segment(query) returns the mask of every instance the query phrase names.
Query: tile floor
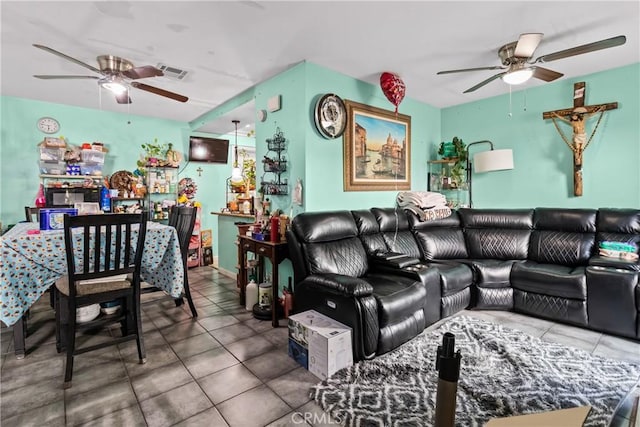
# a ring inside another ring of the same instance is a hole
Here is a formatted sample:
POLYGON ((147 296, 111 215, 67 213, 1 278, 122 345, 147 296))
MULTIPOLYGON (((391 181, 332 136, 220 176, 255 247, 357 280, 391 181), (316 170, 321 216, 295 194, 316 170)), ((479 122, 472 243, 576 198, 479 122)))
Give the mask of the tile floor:
MULTIPOLYGON (((319 381, 287 356, 287 329, 283 321, 278 329, 271 328, 270 322, 256 320, 238 304, 235 281, 208 267, 189 270, 192 291, 199 313, 197 320, 192 320, 187 305, 177 307, 163 292, 143 295, 143 324, 147 358, 147 364, 138 365, 135 341, 76 357, 72 389, 62 390, 64 358, 56 353, 53 314, 48 305, 48 297, 43 298, 33 307, 29 321, 28 354, 22 361, 14 358, 11 327, 1 329, 0 423, 3 427, 16 426, 242 426, 322 426, 335 424, 308 396, 309 387, 319 381)), ((640 343, 508 312, 469 312, 464 313, 500 323, 549 340, 579 347, 600 355, 640 362, 640 343)), ((627 427, 632 400, 630 395, 619 409, 612 426, 627 427)), ((107 332, 86 338, 86 342, 104 339, 107 332)), ((640 394, 639 388, 632 394, 640 394)))

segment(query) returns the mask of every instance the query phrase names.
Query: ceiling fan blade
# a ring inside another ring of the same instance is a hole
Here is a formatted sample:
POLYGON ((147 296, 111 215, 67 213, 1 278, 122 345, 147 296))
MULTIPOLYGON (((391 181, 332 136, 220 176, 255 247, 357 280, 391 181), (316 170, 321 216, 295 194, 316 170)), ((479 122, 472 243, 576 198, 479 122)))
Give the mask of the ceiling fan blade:
POLYGON ((626 37, 623 35, 618 36, 579 46, 556 52, 538 57, 533 63, 543 62, 548 62, 573 56, 587 53, 603 49, 605 49, 621 45, 626 42, 626 37))
POLYGON ((534 67, 534 72, 532 77, 548 82, 553 81, 563 76, 563 74, 546 68, 540 67, 534 67))
POLYGON ((524 33, 526 34, 521 34, 514 50, 514 56, 521 58, 527 58, 531 57, 538 46, 543 37, 543 33, 524 33))
POLYGON ((89 76, 67 75, 33 75, 33 77, 41 79, 100 79, 100 77, 94 76, 89 76))
POLYGON ((68 60, 93 71, 100 74, 103 74, 101 70, 97 68, 83 62, 46 46, 37 44, 33 44, 34 47, 41 49, 58 56, 68 60))
POLYGON ((141 66, 130 69, 122 72, 122 75, 130 79, 138 79, 150 77, 162 76, 165 74, 161 70, 157 68, 150 65, 141 66))
POLYGON ((131 86, 135 87, 135 88, 150 92, 155 94, 173 99, 180 102, 186 102, 188 99, 188 97, 175 93, 162 89, 137 82, 130 82, 131 86))
POLYGON ((128 91, 123 92, 118 94, 115 94, 115 98, 118 104, 131 104, 132 102, 130 97, 128 91))
POLYGON ((470 88, 464 91, 463 93, 467 93, 472 92, 480 88, 494 80, 506 74, 506 72, 502 72, 495 75, 489 78, 470 88))
POLYGON ((490 70, 494 70, 505 69, 505 67, 499 66, 490 66, 486 67, 470 68, 464 69, 448 70, 444 71, 440 71, 436 73, 438 75, 454 73, 463 72, 475 71, 490 70))

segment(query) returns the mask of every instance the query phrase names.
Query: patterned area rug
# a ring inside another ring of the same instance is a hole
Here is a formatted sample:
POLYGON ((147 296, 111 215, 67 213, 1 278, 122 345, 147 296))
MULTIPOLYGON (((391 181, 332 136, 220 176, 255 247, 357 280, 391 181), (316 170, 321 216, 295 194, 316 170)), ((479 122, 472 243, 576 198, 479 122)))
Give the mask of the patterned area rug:
POLYGON ((340 371, 312 388, 311 393, 316 402, 338 421, 348 426, 434 426, 437 377, 435 369, 435 353, 445 331, 455 334, 456 349, 460 349, 463 358, 457 397, 456 426, 481 426, 491 418, 588 405, 593 406, 584 426, 607 426, 618 404, 637 382, 640 375, 640 365, 596 356, 584 351, 544 341, 512 329, 467 316, 453 318, 433 331, 416 338, 392 352, 370 361, 361 362, 340 371))

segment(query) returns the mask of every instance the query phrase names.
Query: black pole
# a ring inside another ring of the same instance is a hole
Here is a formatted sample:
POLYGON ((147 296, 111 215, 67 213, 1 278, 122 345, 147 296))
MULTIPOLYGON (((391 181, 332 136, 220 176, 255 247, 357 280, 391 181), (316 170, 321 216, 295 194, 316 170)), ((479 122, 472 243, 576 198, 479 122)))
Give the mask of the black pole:
POLYGON ((457 383, 459 378, 461 357, 459 350, 454 353, 455 337, 452 333, 446 332, 443 337, 442 345, 437 347, 436 368, 439 371, 436 400, 435 427, 454 427, 455 421, 457 383))
POLYGON ((467 177, 467 181, 469 192, 469 207, 471 208, 473 207, 472 200, 472 164, 470 160, 469 152, 470 146, 483 143, 490 143, 490 150, 495 150, 492 142, 488 140, 483 140, 481 141, 473 142, 467 145, 466 150, 466 161, 467 177))

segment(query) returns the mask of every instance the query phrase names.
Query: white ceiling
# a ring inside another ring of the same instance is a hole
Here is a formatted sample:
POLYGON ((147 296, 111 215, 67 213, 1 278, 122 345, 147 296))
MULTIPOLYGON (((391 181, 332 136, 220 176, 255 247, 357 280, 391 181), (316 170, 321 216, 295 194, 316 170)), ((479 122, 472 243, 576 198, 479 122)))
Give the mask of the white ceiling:
MULTIPOLYGON (((563 73, 568 78, 639 62, 640 3, 636 1, 491 2, 423 1, 304 1, 290 2, 258 1, 88 2, 80 1, 60 2, 6 1, 1 2, 1 94, 70 105, 189 122, 240 93, 301 61, 306 60, 378 86, 380 73, 386 71, 398 73, 406 84, 406 96, 442 108, 506 93, 509 87, 499 79, 470 94, 461 93, 498 71, 481 71, 437 76, 436 72, 442 70, 499 65, 497 49, 526 32, 541 32, 545 35, 533 57, 620 35, 627 35, 626 45, 551 62, 543 66, 563 73), (146 78, 141 82, 188 96, 190 101, 182 103, 135 89, 131 93, 132 105, 118 105, 109 93, 100 94, 95 80, 38 80, 32 74, 65 74, 92 75, 90 70, 34 47, 34 43, 45 45, 94 66, 96 55, 109 54, 125 57, 137 66, 162 63, 189 71, 184 81, 173 81, 165 77, 146 78)), ((220 133, 232 130, 231 118, 241 119, 241 126, 255 120, 254 107, 250 105, 243 110, 228 114, 217 120, 220 133)), ((534 87, 545 83, 532 78, 524 87, 534 87)), ((217 126, 210 123, 205 130, 216 131, 217 126)))

